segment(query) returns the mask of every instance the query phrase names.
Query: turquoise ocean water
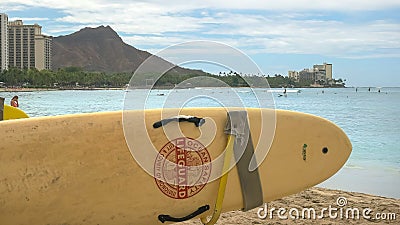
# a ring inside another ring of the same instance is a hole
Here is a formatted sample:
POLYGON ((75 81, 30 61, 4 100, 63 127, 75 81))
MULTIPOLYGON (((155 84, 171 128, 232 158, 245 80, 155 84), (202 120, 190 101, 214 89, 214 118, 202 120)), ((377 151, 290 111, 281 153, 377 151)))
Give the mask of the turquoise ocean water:
MULTIPOLYGON (((357 93, 353 87, 340 89, 300 89, 300 93, 289 92, 287 97, 280 97, 276 92, 270 93, 263 89, 254 89, 260 95, 273 96, 275 108, 304 112, 320 116, 330 120, 342 128, 349 137, 353 146, 353 151, 345 166, 334 176, 318 186, 349 191, 355 191, 390 197, 400 198, 400 88, 380 88, 380 94, 377 88, 371 88, 371 92, 366 88, 358 88, 357 93)), ((0 96, 6 98, 8 104, 13 95, 20 96, 20 107, 32 117, 92 112, 122 110, 124 106, 124 97, 127 92, 122 90, 75 91, 60 91, 8 92, 0 92, 0 96)), ((202 89, 181 89, 172 91, 162 90, 152 90, 146 108, 160 108, 171 93, 183 97, 194 93, 201 96, 213 95, 229 103, 232 93, 224 89, 200 88, 202 89)), ((257 106, 248 88, 240 88, 235 90, 248 107, 257 106)), ((221 106, 221 102, 198 98, 188 102, 184 106, 221 106)), ((139 101, 146 95, 146 90, 134 90, 131 96, 139 96, 132 100, 135 106, 135 101, 139 101)), ((233 106, 238 102, 232 102, 233 106)), ((274 89, 278 91, 282 89, 274 89)))

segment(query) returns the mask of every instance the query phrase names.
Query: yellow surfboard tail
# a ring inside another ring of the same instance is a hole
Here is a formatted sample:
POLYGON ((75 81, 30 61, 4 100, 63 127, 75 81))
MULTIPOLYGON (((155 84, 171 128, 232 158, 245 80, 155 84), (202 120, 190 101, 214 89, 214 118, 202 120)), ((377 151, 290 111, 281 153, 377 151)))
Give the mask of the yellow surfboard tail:
POLYGON ((21 109, 4 104, 3 115, 3 120, 19 119, 24 118, 29 118, 29 116, 22 110, 21 109))

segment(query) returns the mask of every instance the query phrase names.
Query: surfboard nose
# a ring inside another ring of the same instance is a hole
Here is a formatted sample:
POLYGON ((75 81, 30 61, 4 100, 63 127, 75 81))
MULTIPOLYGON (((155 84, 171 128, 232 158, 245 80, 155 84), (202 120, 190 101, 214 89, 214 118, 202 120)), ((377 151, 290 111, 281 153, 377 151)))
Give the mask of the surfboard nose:
POLYGON ((319 140, 320 140, 319 144, 315 143, 312 147, 313 154, 310 159, 323 170, 327 172, 321 176, 325 180, 332 176, 341 169, 348 159, 352 151, 352 145, 350 139, 342 129, 334 123, 326 119, 316 117, 320 120, 319 122, 321 125, 320 131, 316 134, 319 140))
POLYGON ((338 139, 341 140, 341 148, 343 152, 342 153, 344 157, 345 160, 343 164, 346 162, 350 155, 352 151, 352 145, 350 140, 346 133, 339 127, 334 124, 338 130, 338 135, 339 135, 338 139))
POLYGON ((261 167, 261 173, 266 200, 273 200, 289 194, 293 194, 318 184, 332 176, 341 169, 351 154, 352 146, 348 137, 342 129, 332 122, 320 117, 314 115, 297 112, 281 110, 276 110, 276 128, 273 142, 266 158, 261 167), (271 185, 267 180, 273 180, 277 181, 275 184, 271 185), (281 194, 281 190, 286 190, 285 194, 281 194))
POLYGON ((313 186, 331 177, 341 169, 348 159, 352 150, 352 145, 350 140, 344 131, 334 123, 324 118, 312 115, 305 114, 303 115, 310 120, 308 128, 304 130, 305 139, 302 150, 302 159, 304 168, 308 171, 309 174, 319 178, 318 180, 314 180, 313 186))

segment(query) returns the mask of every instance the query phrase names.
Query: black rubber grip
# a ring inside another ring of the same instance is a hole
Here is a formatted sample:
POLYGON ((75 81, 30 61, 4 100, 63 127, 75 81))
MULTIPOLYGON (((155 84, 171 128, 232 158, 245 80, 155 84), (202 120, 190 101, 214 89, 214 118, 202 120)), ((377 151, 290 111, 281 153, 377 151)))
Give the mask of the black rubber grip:
POLYGON ((205 119, 196 117, 175 117, 173 118, 163 119, 163 120, 156 122, 153 124, 153 128, 158 128, 165 125, 170 122, 174 121, 181 122, 185 121, 189 122, 194 123, 196 127, 198 127, 205 123, 205 119))
POLYGON ((196 210, 196 211, 186 216, 179 218, 173 217, 169 215, 159 215, 158 217, 159 221, 160 221, 163 223, 168 221, 169 222, 181 222, 192 219, 193 218, 205 212, 210 209, 210 207, 209 205, 205 205, 200 207, 196 210))

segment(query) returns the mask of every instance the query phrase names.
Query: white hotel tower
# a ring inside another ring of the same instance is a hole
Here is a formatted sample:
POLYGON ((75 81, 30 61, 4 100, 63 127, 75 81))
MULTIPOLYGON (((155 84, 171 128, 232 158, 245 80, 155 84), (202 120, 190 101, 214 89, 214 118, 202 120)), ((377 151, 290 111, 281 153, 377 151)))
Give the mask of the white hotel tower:
POLYGON ((0 13, 0 71, 8 69, 13 67, 23 69, 35 68, 39 70, 47 69, 51 69, 52 57, 52 38, 53 37, 41 34, 41 26, 37 24, 29 25, 25 25, 22 20, 8 21, 8 16, 4 13, 0 13))
POLYGON ((7 14, 1 13, 0 14, 0 71, 7 70, 8 68, 8 18, 7 14))
POLYGON ((35 68, 39 70, 46 69, 51 69, 51 57, 52 37, 41 34, 41 29, 42 27, 37 24, 31 25, 24 25, 22 20, 17 20, 8 23, 8 44, 9 66, 10 66, 22 69, 27 68, 35 68))

